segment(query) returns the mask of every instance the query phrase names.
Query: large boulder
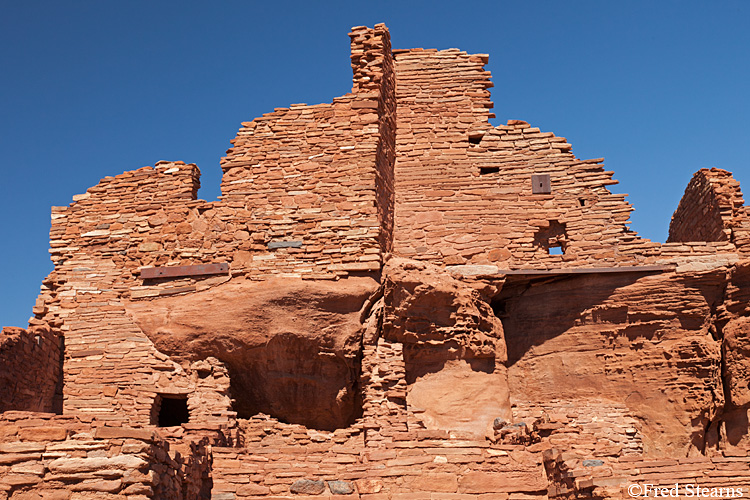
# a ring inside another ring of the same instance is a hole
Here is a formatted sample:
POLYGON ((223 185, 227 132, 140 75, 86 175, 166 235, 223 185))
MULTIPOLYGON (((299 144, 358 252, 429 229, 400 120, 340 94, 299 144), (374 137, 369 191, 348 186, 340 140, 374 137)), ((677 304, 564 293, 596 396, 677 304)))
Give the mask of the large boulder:
POLYGON ((511 418, 506 365, 506 349, 502 325, 490 307, 489 297, 496 289, 491 285, 477 281, 473 285, 456 279, 439 267, 425 263, 395 258, 387 262, 384 273, 384 296, 385 310, 382 335, 389 341, 404 343, 408 407, 417 414, 427 428, 470 432, 476 435, 484 435, 491 432, 491 424, 496 417, 511 418))

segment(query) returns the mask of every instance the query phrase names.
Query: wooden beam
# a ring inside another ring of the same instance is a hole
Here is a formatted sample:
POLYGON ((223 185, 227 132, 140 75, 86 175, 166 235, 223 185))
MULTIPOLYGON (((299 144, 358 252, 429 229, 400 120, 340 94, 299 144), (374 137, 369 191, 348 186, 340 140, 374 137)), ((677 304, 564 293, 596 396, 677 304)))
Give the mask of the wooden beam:
POLYGON ((140 269, 140 275, 142 279, 146 279, 189 276, 204 275, 227 274, 229 269, 227 263, 214 263, 210 264, 189 265, 181 266, 155 267, 146 267, 140 269))
POLYGON ((507 270, 499 269, 496 274, 509 275, 537 275, 541 276, 548 275, 589 274, 616 273, 662 272, 669 272, 677 270, 675 265, 648 265, 644 266, 626 266, 614 267, 592 268, 568 268, 546 269, 542 270, 538 269, 527 269, 507 270))

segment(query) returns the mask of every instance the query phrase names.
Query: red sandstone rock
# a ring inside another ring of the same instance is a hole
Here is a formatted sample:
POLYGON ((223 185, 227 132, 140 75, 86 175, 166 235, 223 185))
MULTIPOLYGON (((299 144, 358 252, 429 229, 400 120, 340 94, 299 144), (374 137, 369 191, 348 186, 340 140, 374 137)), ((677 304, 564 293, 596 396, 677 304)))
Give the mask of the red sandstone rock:
POLYGON ((438 267, 423 263, 393 258, 385 266, 384 300, 386 305, 383 323, 383 335, 386 339, 404 343, 404 360, 408 387, 407 404, 420 410, 420 417, 427 428, 470 431, 482 435, 490 431, 492 421, 498 417, 511 419, 505 362, 507 358, 502 326, 486 299, 474 288, 452 277, 438 267))

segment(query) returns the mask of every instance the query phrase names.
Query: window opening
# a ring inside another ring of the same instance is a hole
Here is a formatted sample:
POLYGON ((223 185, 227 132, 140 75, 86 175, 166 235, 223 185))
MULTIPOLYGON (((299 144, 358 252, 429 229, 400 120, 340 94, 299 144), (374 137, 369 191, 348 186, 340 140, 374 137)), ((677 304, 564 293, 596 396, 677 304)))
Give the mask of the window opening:
POLYGON ((187 395, 165 395, 161 394, 156 397, 154 404, 154 410, 152 413, 152 422, 161 427, 165 427, 178 426, 189 422, 189 412, 187 402, 187 395))

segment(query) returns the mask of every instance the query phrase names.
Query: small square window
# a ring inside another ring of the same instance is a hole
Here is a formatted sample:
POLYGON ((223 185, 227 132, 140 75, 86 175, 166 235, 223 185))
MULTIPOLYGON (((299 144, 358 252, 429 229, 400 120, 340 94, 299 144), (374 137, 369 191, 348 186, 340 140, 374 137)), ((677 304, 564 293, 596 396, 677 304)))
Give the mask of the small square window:
POLYGON ((187 402, 187 395, 174 395, 158 394, 154 402, 154 407, 152 411, 152 423, 160 427, 166 427, 177 426, 189 422, 189 412, 187 402))

